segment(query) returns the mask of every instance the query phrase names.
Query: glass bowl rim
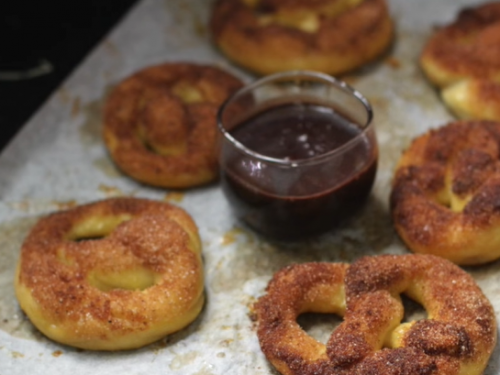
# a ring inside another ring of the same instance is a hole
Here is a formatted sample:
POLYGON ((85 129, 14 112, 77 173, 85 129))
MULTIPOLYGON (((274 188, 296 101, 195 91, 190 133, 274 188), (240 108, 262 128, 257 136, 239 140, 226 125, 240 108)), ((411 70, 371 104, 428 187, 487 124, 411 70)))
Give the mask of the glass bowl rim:
POLYGON ((373 110, 371 105, 367 99, 357 90, 345 82, 330 75, 320 72, 304 70, 295 70, 271 74, 261 78, 241 88, 228 97, 219 108, 216 116, 218 129, 226 139, 238 149, 248 155, 258 160, 273 164, 291 167, 296 167, 302 165, 313 164, 318 163, 343 153, 362 138, 373 128, 373 110), (330 83, 356 98, 363 106, 367 113, 367 121, 362 126, 362 131, 344 144, 325 153, 308 158, 298 159, 275 158, 257 152, 249 148, 240 142, 229 133, 225 128, 222 121, 223 114, 227 106, 235 99, 258 87, 273 81, 297 79, 301 77, 315 79, 316 81, 330 83))

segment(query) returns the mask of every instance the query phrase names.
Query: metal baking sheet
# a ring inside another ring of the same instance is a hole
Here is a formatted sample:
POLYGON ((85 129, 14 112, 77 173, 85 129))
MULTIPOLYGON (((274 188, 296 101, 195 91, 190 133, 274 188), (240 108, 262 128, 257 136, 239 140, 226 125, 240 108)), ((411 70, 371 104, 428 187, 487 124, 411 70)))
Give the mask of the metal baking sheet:
MULTIPOLYGON (((413 137, 452 118, 418 68, 417 59, 424 43, 435 26, 449 22, 462 6, 476 4, 480 1, 450 0, 430 1, 390 0, 391 12, 397 24, 396 41, 387 57, 355 74, 343 78, 367 96, 373 105, 381 154, 378 174, 371 198, 362 213, 350 222, 319 239, 288 245, 269 243, 239 225, 232 216, 218 185, 181 192, 145 187, 121 174, 110 161, 100 136, 100 113, 105 95, 114 84, 131 73, 146 66, 167 61, 190 61, 216 64, 249 81, 255 78, 231 65, 213 46, 206 26, 211 2, 195 0, 144 0, 135 7, 83 62, 28 123, 0 156, 0 375, 61 373, 84 374, 180 374, 207 375, 233 373, 242 374, 277 374, 261 352, 248 309, 262 292, 273 273, 287 264, 310 261, 351 261, 362 255, 407 252, 393 230, 388 211, 388 197, 393 169, 401 152, 413 137), (189 327, 154 344, 137 350, 113 353, 83 351, 60 345, 45 338, 34 328, 20 310, 13 293, 13 275, 21 244, 32 225, 45 213, 77 204, 118 195, 142 197, 170 201, 186 209, 197 222, 203 242, 207 302, 202 313, 189 327)), ((500 317, 500 261, 481 267, 467 268, 481 286, 500 317)), ((305 323, 312 335, 325 341, 333 324, 328 318, 305 323)), ((496 348, 485 374, 500 374, 500 352, 496 348)))

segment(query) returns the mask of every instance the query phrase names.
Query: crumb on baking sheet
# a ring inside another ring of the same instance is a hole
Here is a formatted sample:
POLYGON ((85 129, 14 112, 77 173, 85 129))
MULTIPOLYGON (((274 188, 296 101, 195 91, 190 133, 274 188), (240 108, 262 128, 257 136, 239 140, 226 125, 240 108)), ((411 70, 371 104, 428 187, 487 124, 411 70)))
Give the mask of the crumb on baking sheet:
POLYGON ((59 210, 63 210, 75 207, 77 205, 77 201, 75 200, 71 200, 67 201, 52 201, 51 203, 56 206, 59 210))
POLYGON ((24 358, 24 354, 16 351, 12 351, 11 354, 12 358, 24 358))
POLYGON ((101 192, 106 193, 104 194, 108 197, 125 196, 125 193, 123 192, 118 188, 113 186, 109 186, 104 184, 99 184, 98 189, 101 192))
POLYGON ((401 67, 401 63, 399 59, 398 59, 393 56, 389 56, 385 61, 386 64, 392 68, 397 69, 398 69, 401 67))
POLYGON ((176 191, 171 191, 164 195, 164 200, 168 202, 181 202, 184 198, 185 194, 184 192, 176 191))
POLYGON ((25 212, 29 211, 30 207, 30 202, 26 200, 22 200, 22 201, 13 202, 9 202, 8 204, 12 209, 25 212))
POLYGON ((242 228, 236 226, 222 235, 221 244, 224 246, 229 245, 236 242, 238 238, 238 237, 242 236, 249 237, 249 234, 242 228))
POLYGON ((81 104, 81 99, 78 97, 77 97, 73 99, 73 101, 71 111, 71 115, 73 118, 78 116, 80 114, 81 104))

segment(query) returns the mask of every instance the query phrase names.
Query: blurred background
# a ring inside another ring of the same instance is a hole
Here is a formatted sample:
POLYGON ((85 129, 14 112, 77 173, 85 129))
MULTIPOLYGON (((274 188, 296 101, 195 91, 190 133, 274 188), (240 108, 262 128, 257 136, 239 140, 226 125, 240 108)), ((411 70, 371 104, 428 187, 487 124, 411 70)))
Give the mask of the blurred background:
POLYGON ((0 7, 0 151, 4 147, 20 128, 27 121, 80 62, 139 0, 1 0, 0 7))

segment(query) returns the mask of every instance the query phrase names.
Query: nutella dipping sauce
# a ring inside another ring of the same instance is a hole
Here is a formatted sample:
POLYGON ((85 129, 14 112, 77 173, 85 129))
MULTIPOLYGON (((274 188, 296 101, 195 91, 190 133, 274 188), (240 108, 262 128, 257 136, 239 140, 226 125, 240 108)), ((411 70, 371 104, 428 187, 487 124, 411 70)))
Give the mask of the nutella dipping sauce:
POLYGON ((252 110, 245 116, 234 114, 229 122, 226 118, 220 157, 221 169, 221 181, 223 190, 237 217, 262 234, 277 239, 292 240, 319 234, 331 229, 338 223, 354 214, 365 201, 372 187, 376 174, 378 150, 373 126, 358 123, 334 103, 323 99, 317 100, 310 95, 304 96, 291 95, 262 102, 245 98, 252 110))

